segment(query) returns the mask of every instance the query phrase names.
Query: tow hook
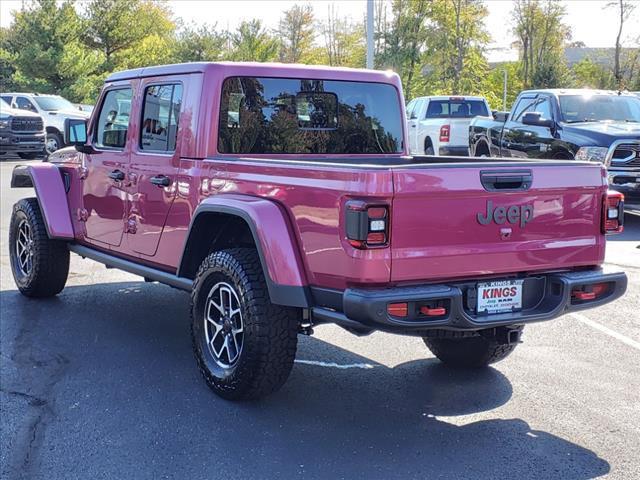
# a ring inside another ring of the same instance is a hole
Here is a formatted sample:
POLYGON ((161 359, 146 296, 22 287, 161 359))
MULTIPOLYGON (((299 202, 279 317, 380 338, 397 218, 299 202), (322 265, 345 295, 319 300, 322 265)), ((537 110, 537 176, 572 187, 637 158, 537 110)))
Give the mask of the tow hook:
POLYGON ((521 337, 522 335, 522 327, 497 327, 491 329, 483 330, 479 332, 483 337, 495 340, 499 345, 510 345, 522 343, 521 337))

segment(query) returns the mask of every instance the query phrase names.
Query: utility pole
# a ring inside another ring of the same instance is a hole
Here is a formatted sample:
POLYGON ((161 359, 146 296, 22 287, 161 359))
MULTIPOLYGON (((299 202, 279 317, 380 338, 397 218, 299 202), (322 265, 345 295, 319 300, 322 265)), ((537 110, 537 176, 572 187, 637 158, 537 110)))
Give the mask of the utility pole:
POLYGON ((369 70, 374 68, 374 5, 373 0, 367 0, 367 26, 366 30, 367 40, 367 45, 366 66, 369 70))

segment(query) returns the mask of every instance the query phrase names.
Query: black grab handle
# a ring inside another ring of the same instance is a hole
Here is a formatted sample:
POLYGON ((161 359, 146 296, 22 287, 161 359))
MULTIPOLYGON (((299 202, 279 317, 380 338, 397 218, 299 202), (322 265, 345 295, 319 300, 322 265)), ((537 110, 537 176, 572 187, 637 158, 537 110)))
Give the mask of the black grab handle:
POLYGON ((493 170, 489 171, 480 171, 480 180, 485 190, 490 191, 522 191, 527 190, 531 187, 533 176, 531 170, 493 170))

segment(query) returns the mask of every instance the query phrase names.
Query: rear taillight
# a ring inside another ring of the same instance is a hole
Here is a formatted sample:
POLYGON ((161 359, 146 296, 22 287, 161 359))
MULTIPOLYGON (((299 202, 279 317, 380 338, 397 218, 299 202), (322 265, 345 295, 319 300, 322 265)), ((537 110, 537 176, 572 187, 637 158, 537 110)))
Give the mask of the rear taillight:
POLYGON ((450 138, 450 125, 442 125, 440 129, 440 137, 439 135, 440 142, 449 142, 450 138))
POLYGON ((385 205, 369 205, 362 201, 353 200, 346 203, 346 217, 345 226, 347 239, 352 246, 359 249, 375 248, 388 246, 389 236, 389 208, 385 205))
POLYGON ((608 191, 603 198, 602 221, 602 232, 608 234, 619 233, 623 231, 624 215, 624 196, 620 192, 614 191, 608 191))

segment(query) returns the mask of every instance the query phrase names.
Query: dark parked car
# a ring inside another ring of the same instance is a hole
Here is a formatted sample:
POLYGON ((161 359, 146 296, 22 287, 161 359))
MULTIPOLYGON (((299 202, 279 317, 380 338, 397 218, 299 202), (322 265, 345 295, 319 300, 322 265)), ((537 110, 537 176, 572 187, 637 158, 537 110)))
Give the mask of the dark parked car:
POLYGON ((475 156, 564 159, 572 159, 601 162, 608 166, 609 181, 615 189, 623 192, 627 198, 627 205, 640 202, 640 99, 636 95, 605 91, 583 90, 534 90, 521 92, 506 120, 479 117, 473 120, 470 126, 470 155, 475 156))

